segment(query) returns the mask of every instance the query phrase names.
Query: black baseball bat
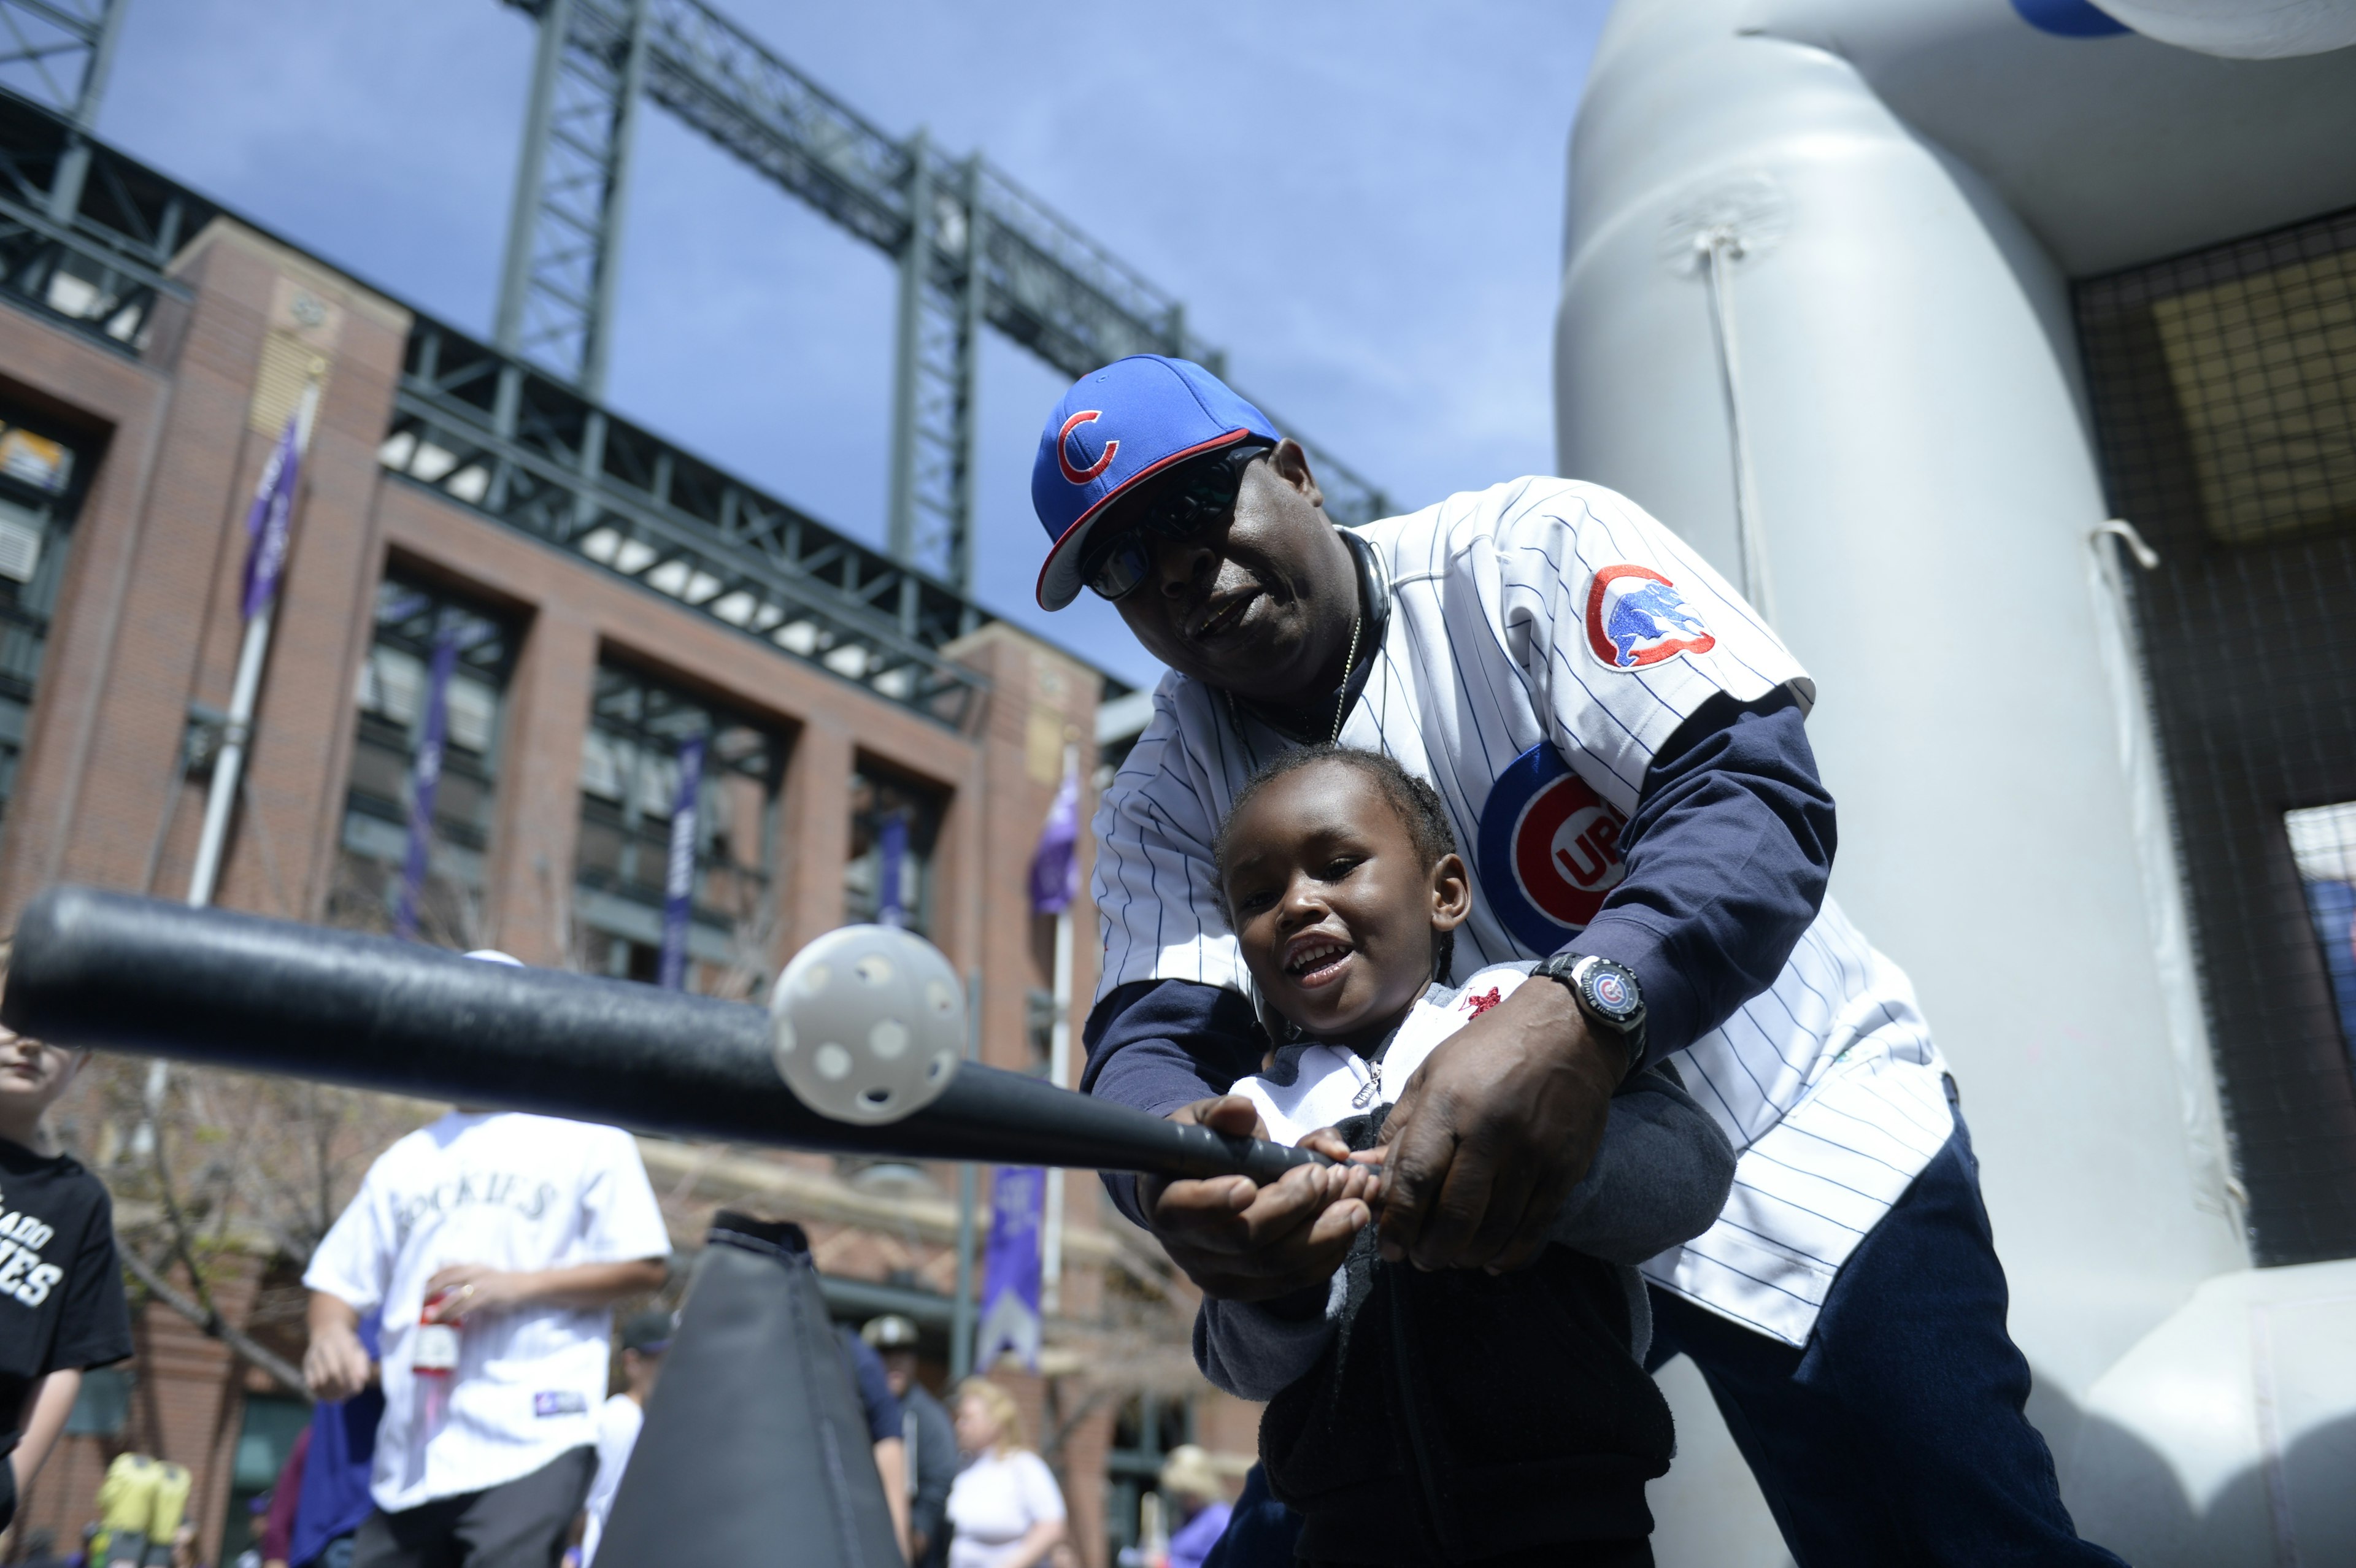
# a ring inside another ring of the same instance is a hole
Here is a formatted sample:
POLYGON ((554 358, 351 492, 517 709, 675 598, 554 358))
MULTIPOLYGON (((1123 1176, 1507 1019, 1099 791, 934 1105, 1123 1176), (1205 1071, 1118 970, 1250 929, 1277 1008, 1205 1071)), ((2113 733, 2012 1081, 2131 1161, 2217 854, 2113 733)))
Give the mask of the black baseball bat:
POLYGON ((1265 1183, 1319 1156, 1260 1140, 1227 1136, 1054 1087, 1030 1076, 966 1062, 935 1103, 895 1123, 872 1126, 835 1121, 800 1103, 775 1071, 766 1009, 616 980, 487 964, 413 943, 64 885, 39 894, 19 920, 0 1019, 17 1032, 58 1044, 149 1054, 491 1107, 525 1110, 671 1135, 873 1156, 1133 1171, 1173 1179, 1242 1175, 1265 1183))

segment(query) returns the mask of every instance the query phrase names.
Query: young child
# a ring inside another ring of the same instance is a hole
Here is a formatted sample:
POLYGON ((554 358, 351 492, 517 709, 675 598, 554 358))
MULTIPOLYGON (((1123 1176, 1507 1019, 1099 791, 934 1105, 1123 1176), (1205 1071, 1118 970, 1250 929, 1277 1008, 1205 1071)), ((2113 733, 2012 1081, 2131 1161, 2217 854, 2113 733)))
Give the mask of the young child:
MULTIPOLYGON (((86 1056, 24 1038, 0 1025, 0 1531, 12 1520, 21 1491, 38 1472, 74 1403, 84 1371, 126 1359, 133 1351, 128 1311, 115 1248, 109 1193, 99 1179, 57 1148, 42 1118, 69 1086, 86 1056)), ((0 983, 5 983, 8 944, 0 941, 0 983)))
MULTIPOLYGON (((1735 1159, 1721 1132, 1663 1068, 1638 1073, 1615 1097, 1592 1168, 1567 1200, 1537 1262, 1520 1272, 1423 1271, 1382 1261, 1369 1225, 1325 1289, 1268 1304, 1206 1300, 1195 1323, 1195 1358, 1211 1382, 1243 1398, 1269 1401, 1259 1442, 1271 1488, 1304 1519, 1297 1553, 1307 1563, 1649 1564, 1644 1482, 1665 1472, 1674 1445, 1669 1410, 1640 1363, 1651 1329, 1644 1286, 1633 1265, 1710 1227, 1727 1198, 1735 1159)), ((1470 884, 1439 795, 1386 755, 1328 746, 1294 752, 1258 773, 1236 797, 1214 850, 1231 923, 1277 1045, 1265 1072, 1234 1085, 1258 1105, 1268 1136, 1327 1150, 1379 1150, 1385 1117, 1416 1068, 1455 1030, 1528 979, 1529 963, 1486 967, 1455 988, 1445 984, 1454 932, 1471 912, 1470 884)))

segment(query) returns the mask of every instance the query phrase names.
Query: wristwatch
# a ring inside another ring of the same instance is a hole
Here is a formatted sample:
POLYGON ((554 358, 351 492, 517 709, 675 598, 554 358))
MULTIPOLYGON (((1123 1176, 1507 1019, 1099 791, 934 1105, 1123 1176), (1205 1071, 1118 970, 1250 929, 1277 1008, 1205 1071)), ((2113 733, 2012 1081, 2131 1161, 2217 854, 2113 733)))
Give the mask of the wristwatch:
POLYGON ((1557 953, 1535 966, 1532 973, 1559 982, 1569 989, 1589 1023, 1607 1037, 1620 1041, 1628 1053, 1623 1076, 1634 1071, 1644 1058, 1646 1012, 1638 978, 1630 968, 1599 955, 1557 953))

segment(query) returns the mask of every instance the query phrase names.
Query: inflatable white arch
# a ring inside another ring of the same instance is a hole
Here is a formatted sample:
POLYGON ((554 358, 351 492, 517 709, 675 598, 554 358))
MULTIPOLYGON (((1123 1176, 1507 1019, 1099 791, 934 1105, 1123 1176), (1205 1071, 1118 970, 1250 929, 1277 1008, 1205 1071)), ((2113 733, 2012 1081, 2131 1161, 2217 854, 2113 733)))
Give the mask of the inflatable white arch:
MULTIPOLYGON (((2356 1263, 2250 1268, 2135 658, 2093 533, 2106 517, 2065 283, 2356 205, 2356 49, 2352 0, 1622 0, 1600 43, 1573 135, 1556 379, 1559 471, 1625 490, 1759 592, 1824 692, 1811 729, 1844 818, 1836 890, 1869 935, 1910 970, 1957 1072, 2013 1294, 2013 1329, 2039 1376, 2035 1404, 2083 1531, 2142 1565, 2356 1562, 2356 1263), (1731 411, 1718 329, 1738 352, 1731 411)), ((1655 1499, 1664 1564, 1778 1564, 1783 1551, 1689 1368, 1668 1371, 1684 1451, 1655 1499)))

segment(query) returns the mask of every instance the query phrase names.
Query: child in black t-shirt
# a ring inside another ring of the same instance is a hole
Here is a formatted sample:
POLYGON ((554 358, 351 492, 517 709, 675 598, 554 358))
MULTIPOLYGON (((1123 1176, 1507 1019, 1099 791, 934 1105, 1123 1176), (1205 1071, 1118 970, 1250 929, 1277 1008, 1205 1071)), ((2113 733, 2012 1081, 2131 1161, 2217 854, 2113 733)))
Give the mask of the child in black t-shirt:
MULTIPOLYGON (((21 1037, 0 1025, 0 1530, 13 1520, 19 1492, 33 1480, 61 1430, 86 1370, 123 1360, 132 1353, 129 1316, 114 1245, 110 1197, 102 1182, 54 1146, 42 1116, 70 1084, 86 1056, 21 1037)), ((0 983, 5 983, 7 945, 0 942, 0 983)))

